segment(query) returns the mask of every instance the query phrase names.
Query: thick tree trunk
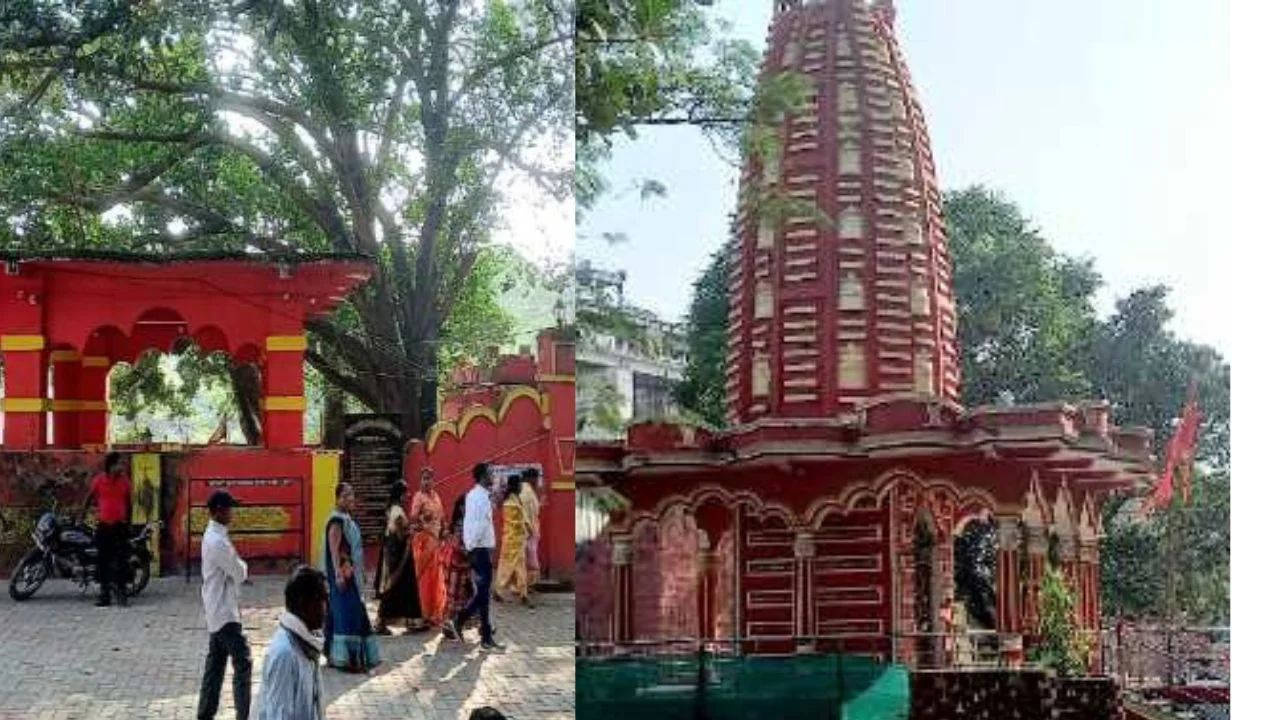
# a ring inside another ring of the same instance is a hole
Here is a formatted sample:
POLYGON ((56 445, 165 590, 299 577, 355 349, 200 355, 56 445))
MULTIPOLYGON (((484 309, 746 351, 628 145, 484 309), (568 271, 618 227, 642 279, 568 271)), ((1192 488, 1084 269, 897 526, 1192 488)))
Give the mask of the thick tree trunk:
POLYGON ((261 417, 262 391, 261 375, 254 364, 240 364, 231 366, 230 375, 234 398, 239 416, 239 423, 248 445, 260 445, 262 441, 262 421, 261 417))
POLYGON ((345 397, 341 389, 331 383, 325 382, 324 388, 322 445, 330 449, 341 449, 343 445, 345 426, 345 397))
POLYGON ((439 389, 439 354, 436 344, 432 343, 428 347, 424 364, 427 371, 418 386, 416 394, 418 401, 418 414, 421 427, 420 433, 424 433, 428 430, 439 420, 438 413, 439 389))

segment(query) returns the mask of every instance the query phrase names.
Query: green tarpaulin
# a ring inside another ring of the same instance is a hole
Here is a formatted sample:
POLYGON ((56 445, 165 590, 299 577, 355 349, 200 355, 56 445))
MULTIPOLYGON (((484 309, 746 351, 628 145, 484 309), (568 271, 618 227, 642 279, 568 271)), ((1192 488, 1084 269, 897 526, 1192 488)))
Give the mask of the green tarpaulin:
POLYGON ((909 713, 909 683, 906 668, 859 658, 824 655, 784 657, 703 657, 685 655, 635 658, 579 659, 576 668, 576 717, 587 720, 621 720, 657 718, 700 720, 760 720, 789 717, 840 720, 906 720, 909 713))

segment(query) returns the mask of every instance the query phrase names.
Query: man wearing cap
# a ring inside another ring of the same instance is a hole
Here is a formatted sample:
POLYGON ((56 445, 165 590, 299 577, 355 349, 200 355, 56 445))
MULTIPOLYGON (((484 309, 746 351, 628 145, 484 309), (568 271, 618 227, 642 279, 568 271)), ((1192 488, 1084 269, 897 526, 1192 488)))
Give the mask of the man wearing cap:
POLYGON ((247 580, 247 565, 239 556, 229 536, 228 527, 236 501, 226 490, 217 490, 207 500, 209 519, 203 538, 201 554, 203 586, 202 595, 210 640, 197 711, 199 720, 211 720, 216 716, 228 657, 233 661, 233 694, 237 720, 248 720, 250 707, 252 663, 248 643, 243 632, 238 601, 240 585, 247 580))

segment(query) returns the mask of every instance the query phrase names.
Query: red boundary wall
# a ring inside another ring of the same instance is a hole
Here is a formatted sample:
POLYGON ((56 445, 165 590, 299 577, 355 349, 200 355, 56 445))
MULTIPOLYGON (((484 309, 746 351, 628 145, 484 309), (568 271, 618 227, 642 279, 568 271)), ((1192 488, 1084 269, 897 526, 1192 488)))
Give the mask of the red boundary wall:
MULTIPOLYGON (((574 361, 572 340, 551 329, 540 334, 537 360, 527 357, 508 358, 491 373, 491 382, 468 382, 442 404, 442 420, 429 431, 425 442, 410 441, 405 463, 405 477, 416 479, 421 468, 428 465, 434 472, 447 513, 456 499, 472 487, 472 468, 483 461, 497 465, 539 464, 543 471, 541 526, 539 555, 544 578, 571 582, 574 572, 574 467, 575 423, 574 361)), ((497 531, 501 537, 501 513, 495 513, 497 531)))

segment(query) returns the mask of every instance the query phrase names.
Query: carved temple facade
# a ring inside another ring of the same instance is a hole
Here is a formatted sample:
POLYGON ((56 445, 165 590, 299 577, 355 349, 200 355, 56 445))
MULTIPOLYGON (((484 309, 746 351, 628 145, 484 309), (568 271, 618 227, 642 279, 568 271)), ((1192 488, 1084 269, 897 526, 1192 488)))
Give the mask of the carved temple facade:
POLYGON ((732 427, 722 433, 658 423, 633 426, 622 442, 578 443, 578 485, 608 484, 631 502, 579 561, 579 632, 583 639, 615 643, 682 638, 729 641, 740 652, 776 654, 839 650, 915 664, 956 663, 956 646, 944 639, 954 607, 954 538, 972 520, 996 524, 995 624, 1002 654, 1014 663, 1036 631, 1041 580, 1050 561, 1060 566, 1076 597, 1078 617, 1087 628, 1099 628, 1098 505, 1108 493, 1128 490, 1151 474, 1150 431, 1112 427, 1105 402, 964 409, 960 404, 960 361, 947 239, 924 119, 894 35, 892 2, 776 2, 763 74, 799 73, 812 83, 810 99, 778 125, 779 153, 747 163, 733 239, 727 385, 732 427), (759 217, 750 199, 761 190, 815 205, 830 222, 807 216, 759 217))

